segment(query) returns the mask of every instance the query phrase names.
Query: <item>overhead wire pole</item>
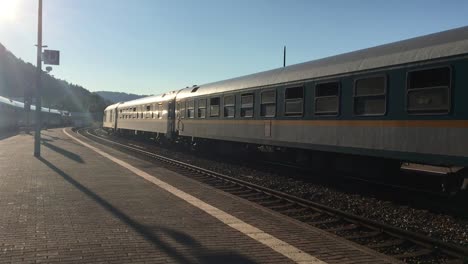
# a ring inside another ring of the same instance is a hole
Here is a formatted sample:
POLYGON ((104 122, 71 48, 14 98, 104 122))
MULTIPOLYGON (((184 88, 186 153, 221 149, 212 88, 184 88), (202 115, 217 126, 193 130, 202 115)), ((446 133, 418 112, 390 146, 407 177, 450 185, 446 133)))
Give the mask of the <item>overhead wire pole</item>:
POLYGON ((37 58, 36 81, 36 104, 35 102, 36 108, 36 124, 34 142, 34 157, 40 157, 41 153, 40 149, 41 133, 41 90, 42 82, 41 78, 42 70, 42 0, 37 0, 39 1, 38 12, 38 23, 37 58))
POLYGON ((287 66, 286 65, 286 46, 284 46, 283 53, 283 67, 287 66))

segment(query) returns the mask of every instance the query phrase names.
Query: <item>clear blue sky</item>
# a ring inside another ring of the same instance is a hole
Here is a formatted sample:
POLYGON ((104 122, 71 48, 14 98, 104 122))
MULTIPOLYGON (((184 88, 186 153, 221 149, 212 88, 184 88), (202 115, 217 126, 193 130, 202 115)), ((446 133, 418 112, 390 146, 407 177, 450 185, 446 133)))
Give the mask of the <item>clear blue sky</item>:
MULTIPOLYGON (((282 49, 285 44, 288 50, 287 64, 293 64, 457 27, 468 25, 468 1, 395 0, 329 1, 297 0, 202 0, 44 0, 44 43, 52 49, 61 49, 61 65, 54 68, 52 74, 59 78, 81 85, 92 91, 102 90, 149 94, 155 94, 184 87, 188 85, 207 83, 275 68, 282 66, 282 49)), ((0 13, 0 41, 16 55, 24 60, 35 64, 35 51, 37 20, 37 0, 0 0, 1 7, 6 2, 18 2, 13 14, 0 13)))

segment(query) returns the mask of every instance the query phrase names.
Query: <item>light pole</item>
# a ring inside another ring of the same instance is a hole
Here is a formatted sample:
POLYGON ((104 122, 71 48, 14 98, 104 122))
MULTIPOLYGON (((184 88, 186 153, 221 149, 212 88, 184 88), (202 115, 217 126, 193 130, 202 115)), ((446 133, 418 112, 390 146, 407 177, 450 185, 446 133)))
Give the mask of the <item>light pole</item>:
POLYGON ((41 125, 41 87, 42 83, 41 79, 42 65, 42 0, 37 0, 39 1, 38 10, 38 33, 37 38, 38 36, 37 47, 37 58, 36 81, 36 104, 35 102, 36 108, 36 123, 34 143, 34 157, 40 157, 41 125))

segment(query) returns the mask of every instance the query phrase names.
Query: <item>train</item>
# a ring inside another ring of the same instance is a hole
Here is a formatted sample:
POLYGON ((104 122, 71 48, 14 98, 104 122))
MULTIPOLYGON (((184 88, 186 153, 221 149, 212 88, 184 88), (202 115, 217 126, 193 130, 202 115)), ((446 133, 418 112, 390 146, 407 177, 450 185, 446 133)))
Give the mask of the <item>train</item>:
MULTIPOLYGON (((0 132, 10 131, 14 131, 27 126, 32 126, 36 124, 35 106, 31 104, 29 112, 25 111, 25 106, 23 102, 17 101, 6 97, 0 96, 0 132)), ((53 109, 43 107, 41 108, 42 114, 42 127, 55 127, 67 125, 68 123, 69 112, 61 110, 53 109)))
POLYGON ((417 164, 420 169, 443 174, 446 181, 466 190, 468 182, 468 26, 454 29, 285 67, 207 84, 188 87, 158 95, 110 105, 104 111, 103 128, 112 133, 149 134, 168 141, 215 142, 221 145, 227 143, 241 144, 276 150, 292 150, 298 153, 307 153, 308 162, 318 167, 353 168, 361 167, 373 171, 375 175, 401 169, 404 164, 417 164))

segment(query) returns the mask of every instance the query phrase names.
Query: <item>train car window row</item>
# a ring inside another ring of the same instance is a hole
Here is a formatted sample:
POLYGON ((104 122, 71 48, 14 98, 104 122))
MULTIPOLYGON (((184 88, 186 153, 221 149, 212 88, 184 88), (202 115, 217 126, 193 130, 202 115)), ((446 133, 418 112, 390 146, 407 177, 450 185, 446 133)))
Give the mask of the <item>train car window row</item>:
POLYGON ((340 82, 329 82, 327 83, 320 83, 315 86, 315 115, 326 115, 335 116, 339 114, 340 94, 340 82))
POLYGON ((363 78, 355 80, 354 91, 354 115, 384 115, 386 112, 386 76, 375 76, 373 77, 363 78))
MULTIPOLYGON (((441 114, 450 112, 451 68, 446 66, 437 68, 417 70, 407 72, 406 106, 408 114, 441 114)), ((388 83, 386 74, 355 79, 353 87, 353 114, 359 116, 378 116, 387 114, 387 87, 388 83)), ((222 104, 220 97, 197 99, 198 105, 197 112, 195 112, 195 100, 177 102, 177 107, 180 118, 195 118, 195 113, 197 118, 207 118, 207 100, 210 100, 209 117, 215 117, 236 118, 236 95, 224 95, 222 104)), ((331 81, 315 84, 313 114, 317 116, 340 116, 341 98, 341 81, 331 81)), ((284 101, 279 103, 284 103, 284 116, 291 117, 304 116, 305 93, 304 86, 295 86, 284 89, 284 101)), ((260 117, 277 117, 277 89, 260 91, 260 117)), ((240 118, 253 118, 255 113, 254 93, 245 93, 240 95, 240 118)))
POLYGON ((275 117, 276 115, 276 91, 274 90, 271 90, 267 91, 263 91, 261 94, 261 104, 260 115, 263 117, 275 117))
POLYGON ((304 89, 303 85, 298 87, 291 87, 286 89, 285 92, 285 115, 288 116, 301 116, 303 115, 304 95, 304 89))
POLYGON ((250 94, 245 94, 241 95, 241 117, 249 118, 253 117, 254 113, 254 94, 252 93, 248 93, 250 94))
POLYGON ((224 96, 224 117, 229 118, 234 118, 235 116, 235 97, 234 95, 224 96))
POLYGON ((450 97, 451 75, 451 71, 450 67, 443 67, 441 68, 437 68, 414 71, 409 72, 407 76, 407 111, 411 114, 441 114, 450 112, 450 97))

